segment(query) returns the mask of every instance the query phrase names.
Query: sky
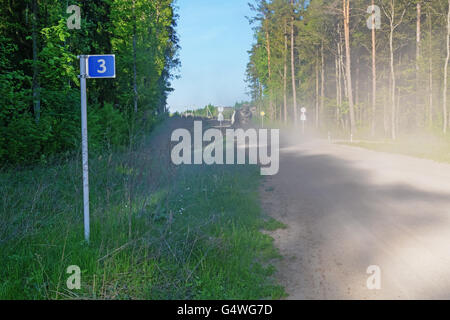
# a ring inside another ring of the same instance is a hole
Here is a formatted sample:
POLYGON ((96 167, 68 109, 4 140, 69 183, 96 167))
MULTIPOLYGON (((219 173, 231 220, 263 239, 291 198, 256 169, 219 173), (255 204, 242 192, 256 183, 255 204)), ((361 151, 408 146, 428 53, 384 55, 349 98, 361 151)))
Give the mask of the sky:
POLYGON ((250 50, 253 39, 251 27, 245 17, 253 15, 248 6, 248 0, 177 0, 177 12, 179 16, 177 30, 180 40, 181 49, 179 54, 182 65, 178 73, 181 77, 172 81, 172 86, 175 91, 171 93, 168 99, 168 105, 171 112, 203 107, 210 103, 217 106, 234 106, 235 102, 250 99, 246 93, 245 72, 248 61, 248 50, 250 50))

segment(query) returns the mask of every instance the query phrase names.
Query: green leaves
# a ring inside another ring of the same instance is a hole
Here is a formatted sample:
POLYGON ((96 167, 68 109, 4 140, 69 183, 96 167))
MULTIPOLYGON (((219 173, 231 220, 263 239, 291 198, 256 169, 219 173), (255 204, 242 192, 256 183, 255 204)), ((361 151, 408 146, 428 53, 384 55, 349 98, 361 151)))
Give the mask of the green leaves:
POLYGON ((36 1, 36 15, 28 2, 13 2, 0 0, 0 5, 5 8, 0 14, 0 129, 3 134, 0 140, 0 163, 18 163, 39 161, 42 157, 72 151, 77 147, 80 128, 79 115, 79 71, 77 55, 111 53, 116 55, 117 78, 109 80, 88 80, 88 107, 91 119, 92 150, 110 149, 129 142, 130 127, 137 130, 145 113, 147 122, 152 123, 157 110, 164 110, 173 70, 177 66, 176 55, 178 46, 175 32, 176 18, 173 13, 173 0, 122 0, 86 1, 79 2, 82 21, 80 30, 68 30, 67 25, 66 2, 47 0, 36 1), (133 112, 133 65, 134 61, 133 42, 134 35, 136 39, 136 72, 138 95, 138 114, 130 117, 133 112), (41 116, 37 124, 34 118, 33 92, 36 93, 34 102, 39 103, 41 116), (36 57, 33 56, 33 39, 36 39, 36 57))

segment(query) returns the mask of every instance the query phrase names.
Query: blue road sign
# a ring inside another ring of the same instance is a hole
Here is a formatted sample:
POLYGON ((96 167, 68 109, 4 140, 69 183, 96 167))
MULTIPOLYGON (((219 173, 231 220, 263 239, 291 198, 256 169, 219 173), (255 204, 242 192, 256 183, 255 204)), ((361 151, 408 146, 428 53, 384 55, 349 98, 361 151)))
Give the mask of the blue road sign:
POLYGON ((87 78, 115 78, 116 74, 115 67, 115 55, 111 54, 106 55, 88 55, 87 58, 87 71, 86 69, 87 78))

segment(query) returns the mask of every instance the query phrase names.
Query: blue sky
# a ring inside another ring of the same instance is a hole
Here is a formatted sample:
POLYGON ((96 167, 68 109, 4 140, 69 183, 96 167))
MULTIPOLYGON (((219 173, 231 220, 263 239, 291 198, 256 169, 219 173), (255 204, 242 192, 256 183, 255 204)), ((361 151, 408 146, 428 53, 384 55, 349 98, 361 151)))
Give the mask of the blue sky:
POLYGON ((170 112, 182 111, 189 107, 202 107, 210 103, 214 105, 231 106, 237 101, 247 100, 245 78, 245 71, 248 60, 248 52, 253 41, 252 30, 245 16, 253 15, 247 4, 249 0, 177 0, 179 18, 177 30, 181 46, 180 57, 182 65, 179 71, 181 78, 173 81, 172 85, 175 91, 170 94, 168 101, 170 112))

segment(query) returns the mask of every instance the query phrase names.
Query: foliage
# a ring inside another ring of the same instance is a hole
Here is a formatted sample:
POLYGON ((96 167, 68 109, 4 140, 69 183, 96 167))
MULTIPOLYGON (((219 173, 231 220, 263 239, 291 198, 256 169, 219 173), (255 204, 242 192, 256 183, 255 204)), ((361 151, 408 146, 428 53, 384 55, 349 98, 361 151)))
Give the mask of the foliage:
POLYGON ((309 119, 318 119, 313 123, 316 128, 325 132, 335 130, 348 131, 350 118, 349 88, 352 92, 356 122, 360 133, 371 132, 372 137, 389 137, 393 125, 402 135, 435 127, 442 127, 444 117, 448 117, 443 107, 444 65, 446 54, 447 15, 449 4, 447 0, 373 0, 374 5, 380 8, 381 29, 375 29, 375 68, 372 67, 372 30, 366 25, 372 14, 367 12, 372 1, 350 0, 349 45, 350 56, 346 57, 344 29, 343 1, 309 0, 253 0, 250 5, 255 15, 250 19, 254 32, 254 42, 250 51, 247 69, 247 82, 253 101, 273 119, 280 120, 284 118, 284 96, 287 100, 287 119, 294 122, 292 77, 296 82, 297 108, 307 107, 309 119), (392 59, 396 82, 394 91, 396 102, 392 102, 391 50, 389 44, 391 11, 394 16, 392 59), (292 18, 294 22, 294 57, 291 61, 290 25, 292 18), (348 57, 350 64, 351 83, 347 84, 346 63, 348 57), (374 69, 377 87, 374 94, 372 75, 374 69), (290 69, 290 63, 294 63, 294 75, 290 69), (284 77, 284 63, 289 66, 284 77), (288 85, 284 90, 284 80, 288 85), (269 60, 271 73, 269 78, 269 60))
POLYGON ((111 53, 116 55, 117 78, 106 80, 88 80, 89 125, 91 150, 111 149, 128 143, 132 134, 148 123, 153 124, 159 116, 166 113, 166 98, 171 89, 170 82, 179 63, 177 58, 178 40, 175 30, 177 16, 174 11, 174 0, 143 1, 114 0, 96 1, 79 0, 73 3, 81 7, 81 30, 67 28, 66 1, 38 0, 14 1, 0 0, 0 123, 0 164, 25 164, 42 161, 57 155, 76 152, 79 146, 80 118, 79 81, 77 77, 79 71, 77 55, 111 53), (136 76, 138 104, 137 113, 132 116, 134 110, 133 73, 136 64, 136 76), (35 46, 37 55, 32 55, 35 46), (137 39, 135 48, 132 42, 137 39), (40 108, 34 108, 37 102, 40 108))

